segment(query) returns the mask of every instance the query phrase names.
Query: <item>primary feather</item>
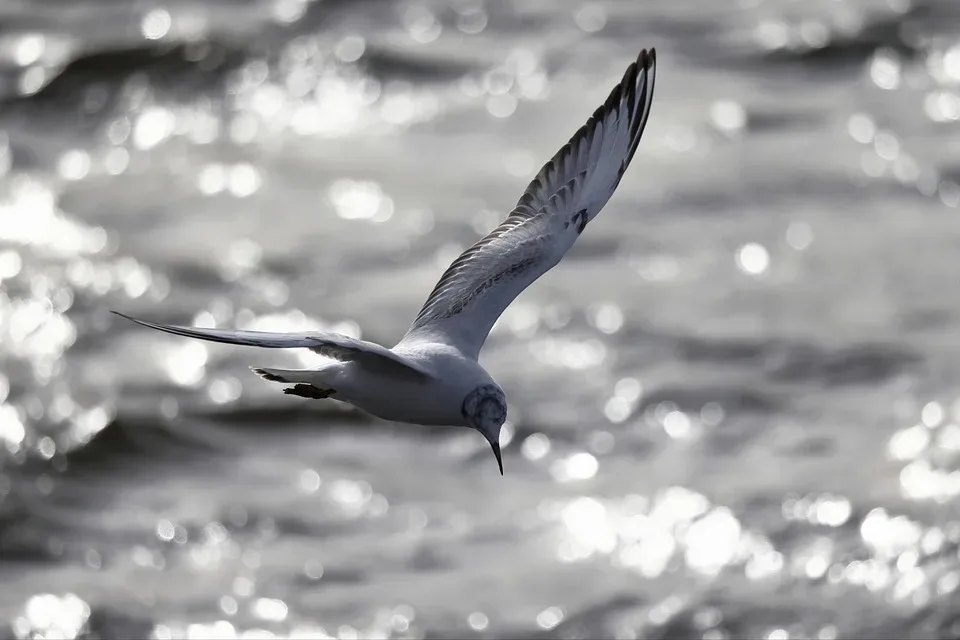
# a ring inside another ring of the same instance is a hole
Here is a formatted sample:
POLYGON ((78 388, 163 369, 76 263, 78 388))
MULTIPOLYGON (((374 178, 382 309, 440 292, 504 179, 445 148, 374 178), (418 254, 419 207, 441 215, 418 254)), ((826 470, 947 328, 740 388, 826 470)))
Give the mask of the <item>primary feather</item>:
POLYGON ((356 362, 369 367, 426 377, 430 376, 428 371, 416 363, 378 344, 352 338, 338 333, 318 331, 280 333, 233 329, 215 329, 162 324, 134 318, 113 310, 113 313, 144 326, 177 335, 221 343, 269 348, 306 348, 316 353, 335 360, 356 362))

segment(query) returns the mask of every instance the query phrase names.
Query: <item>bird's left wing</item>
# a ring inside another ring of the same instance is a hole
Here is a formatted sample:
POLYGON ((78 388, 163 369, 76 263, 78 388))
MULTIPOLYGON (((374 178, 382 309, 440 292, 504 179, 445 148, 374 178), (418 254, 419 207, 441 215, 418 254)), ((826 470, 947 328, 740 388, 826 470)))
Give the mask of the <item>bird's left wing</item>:
POLYGON ((222 329, 191 327, 161 324, 131 317, 116 311, 111 312, 144 326, 176 335, 220 343, 268 348, 305 348, 329 358, 346 362, 356 362, 364 366, 428 379, 432 375, 418 364, 380 345, 332 332, 320 331, 280 333, 233 329, 222 329))
POLYGON ((616 189, 637 148, 649 115, 653 95, 656 59, 655 50, 642 51, 637 60, 628 67, 621 82, 614 88, 605 102, 543 168, 527 189, 509 216, 492 232, 469 248, 450 265, 437 284, 402 342, 424 339, 450 344, 476 359, 491 328, 505 309, 525 288, 560 261, 590 220, 598 214, 616 189))

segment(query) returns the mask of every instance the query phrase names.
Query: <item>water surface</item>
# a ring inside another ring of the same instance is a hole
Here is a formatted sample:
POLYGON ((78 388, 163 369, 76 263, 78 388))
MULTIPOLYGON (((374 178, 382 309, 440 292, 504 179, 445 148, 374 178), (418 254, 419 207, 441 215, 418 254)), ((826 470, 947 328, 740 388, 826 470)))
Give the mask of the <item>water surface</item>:
POLYGON ((960 9, 952 0, 576 2, 257 0, 136 4, 81 0, 6 4, 0 11, 0 547, 0 617, 12 637, 704 637, 956 637, 960 629, 952 604, 960 581, 960 342, 957 338, 960 224, 960 9), (294 399, 249 372, 247 366, 307 366, 311 356, 209 344, 150 332, 108 314, 110 308, 167 322, 279 330, 325 328, 393 345, 402 335, 446 264, 504 217, 538 169, 601 102, 640 48, 658 48, 657 91, 650 126, 616 195, 562 263, 523 294, 497 324, 481 358, 511 400, 502 479, 483 439, 465 430, 413 428, 373 420, 334 403, 294 399))

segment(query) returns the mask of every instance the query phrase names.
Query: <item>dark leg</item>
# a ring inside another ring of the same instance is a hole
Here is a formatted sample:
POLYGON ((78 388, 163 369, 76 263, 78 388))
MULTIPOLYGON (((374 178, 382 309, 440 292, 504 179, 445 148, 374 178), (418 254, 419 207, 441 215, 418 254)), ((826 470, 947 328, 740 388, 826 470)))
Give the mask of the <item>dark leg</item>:
POLYGON ((309 384, 296 384, 295 386, 284 390, 285 394, 297 396, 312 399, 323 399, 331 397, 335 392, 331 389, 322 389, 309 384))

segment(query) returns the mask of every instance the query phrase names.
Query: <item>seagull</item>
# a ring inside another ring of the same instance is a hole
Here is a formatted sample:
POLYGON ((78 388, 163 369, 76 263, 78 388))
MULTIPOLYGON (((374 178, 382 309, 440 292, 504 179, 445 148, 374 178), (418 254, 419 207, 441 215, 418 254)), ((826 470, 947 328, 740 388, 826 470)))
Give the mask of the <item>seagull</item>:
POLYGON ((393 348, 327 331, 284 333, 167 325, 116 314, 147 327, 182 336, 222 343, 270 348, 305 348, 326 357, 322 366, 304 370, 251 368, 265 380, 289 385, 283 393, 310 399, 332 398, 389 421, 423 425, 472 427, 491 445, 502 476, 503 468, 499 437, 508 412, 505 393, 477 360, 491 327, 515 298, 537 279, 557 264, 614 193, 635 153, 650 113, 655 82, 656 52, 643 49, 605 101, 535 177, 508 216, 494 230, 466 250, 446 269, 406 334, 393 348))

